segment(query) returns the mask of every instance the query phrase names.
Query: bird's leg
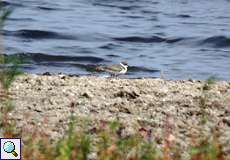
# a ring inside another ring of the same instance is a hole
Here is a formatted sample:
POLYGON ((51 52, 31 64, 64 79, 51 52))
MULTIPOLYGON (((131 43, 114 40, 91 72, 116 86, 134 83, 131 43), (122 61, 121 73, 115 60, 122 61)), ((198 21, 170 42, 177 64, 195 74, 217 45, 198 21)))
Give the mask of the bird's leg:
POLYGON ((110 77, 109 75, 108 79, 112 79, 114 76, 114 74, 112 73, 110 73, 110 77))
POLYGON ((119 74, 114 74, 114 78, 117 79, 118 79, 119 74))

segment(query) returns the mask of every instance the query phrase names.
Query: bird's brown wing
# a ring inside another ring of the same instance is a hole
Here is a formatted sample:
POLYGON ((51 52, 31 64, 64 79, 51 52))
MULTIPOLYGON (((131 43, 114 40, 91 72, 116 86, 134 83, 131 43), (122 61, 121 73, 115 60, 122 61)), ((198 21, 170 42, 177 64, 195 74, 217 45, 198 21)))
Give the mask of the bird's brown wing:
POLYGON ((112 64, 114 65, 109 65, 105 67, 105 70, 110 70, 115 72, 119 72, 122 68, 121 66, 117 64, 112 64))

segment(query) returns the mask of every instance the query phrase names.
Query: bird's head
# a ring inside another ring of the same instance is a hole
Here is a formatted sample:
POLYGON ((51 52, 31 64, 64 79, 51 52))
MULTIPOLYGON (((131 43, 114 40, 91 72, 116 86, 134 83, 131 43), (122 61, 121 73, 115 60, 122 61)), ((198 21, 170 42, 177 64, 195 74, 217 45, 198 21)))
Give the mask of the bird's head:
POLYGON ((126 61, 122 61, 121 63, 123 66, 128 67, 128 62, 126 61))

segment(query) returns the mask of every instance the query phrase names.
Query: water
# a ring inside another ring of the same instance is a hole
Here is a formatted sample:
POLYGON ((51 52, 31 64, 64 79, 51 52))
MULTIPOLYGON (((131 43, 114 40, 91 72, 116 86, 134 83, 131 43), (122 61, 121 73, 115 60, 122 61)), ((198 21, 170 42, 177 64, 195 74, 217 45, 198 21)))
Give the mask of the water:
POLYGON ((8 0, 3 2, 6 7, 13 7, 14 11, 7 22, 3 32, 4 37, 5 51, 8 55, 15 54, 30 58, 30 60, 21 66, 25 71, 35 73, 42 73, 47 72, 77 74, 95 74, 94 69, 97 64, 105 64, 116 63, 124 60, 128 60, 130 67, 126 77, 160 77, 160 71, 164 71, 164 76, 168 79, 206 79, 212 74, 223 80, 230 80, 230 0, 201 0, 197 1, 191 0, 84 0, 58 0, 54 1, 48 0, 8 0))

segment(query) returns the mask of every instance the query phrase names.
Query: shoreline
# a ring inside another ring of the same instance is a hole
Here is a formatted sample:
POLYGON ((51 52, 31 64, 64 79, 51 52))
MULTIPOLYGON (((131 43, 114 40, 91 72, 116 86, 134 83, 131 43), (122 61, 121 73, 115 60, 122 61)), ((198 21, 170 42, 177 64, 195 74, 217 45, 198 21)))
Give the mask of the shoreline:
POLYGON ((50 138, 55 140, 63 135, 71 112, 73 112, 77 117, 90 119, 94 122, 102 120, 107 121, 117 121, 124 125, 126 134, 133 134, 141 128, 151 128, 155 137, 161 142, 166 118, 171 126, 171 130, 175 143, 182 147, 186 147, 194 136, 198 136, 201 132, 208 136, 212 134, 214 130, 219 130, 222 134, 220 138, 223 143, 229 140, 230 130, 230 81, 218 81, 208 86, 207 90, 204 90, 204 85, 208 82, 197 80, 164 80, 156 78, 131 79, 107 78, 88 76, 49 75, 43 75, 28 74, 17 77, 10 89, 15 107, 10 117, 16 121, 17 127, 20 131, 25 127, 34 132, 34 127, 45 132, 50 138), (202 124, 204 112, 206 117, 205 124, 202 124))

